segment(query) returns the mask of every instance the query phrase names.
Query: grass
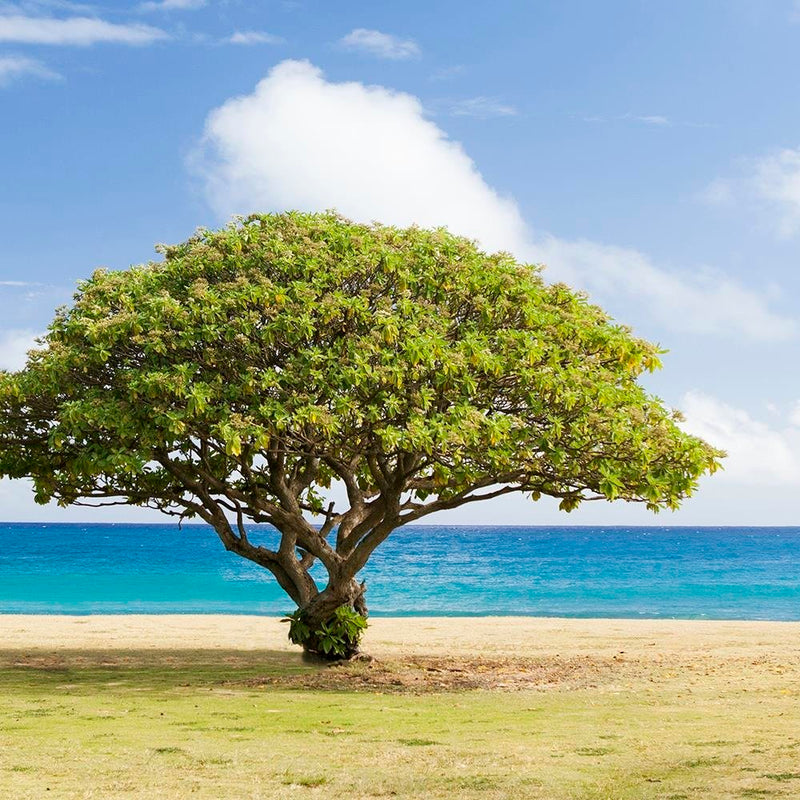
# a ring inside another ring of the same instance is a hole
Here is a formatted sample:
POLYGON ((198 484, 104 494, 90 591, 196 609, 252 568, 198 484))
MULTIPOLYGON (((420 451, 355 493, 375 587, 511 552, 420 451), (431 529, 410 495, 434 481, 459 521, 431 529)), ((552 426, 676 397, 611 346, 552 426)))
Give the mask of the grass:
MULTIPOLYGON (((588 800, 660 800, 800 797, 797 677, 753 663, 722 664, 710 674, 668 672, 654 664, 591 673, 590 680, 576 679, 575 672, 534 689, 518 683, 513 689, 492 687, 491 665, 482 667, 485 689, 454 688, 445 681, 443 665, 392 663, 325 668, 304 664, 296 654, 274 652, 201 651, 0 652, 0 798, 44 798, 232 798, 509 798, 588 800)), ((449 665, 460 681, 475 664, 449 665)), ((501 684, 508 687, 509 664, 503 663, 501 684)))

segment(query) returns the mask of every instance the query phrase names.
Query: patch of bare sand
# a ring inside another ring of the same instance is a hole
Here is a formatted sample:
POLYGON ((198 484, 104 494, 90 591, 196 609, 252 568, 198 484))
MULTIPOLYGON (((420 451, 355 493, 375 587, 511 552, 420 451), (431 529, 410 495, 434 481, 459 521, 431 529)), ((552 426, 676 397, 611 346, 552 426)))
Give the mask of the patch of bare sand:
POLYGON ((595 688, 610 681, 613 677, 614 663, 604 659, 585 657, 557 658, 478 658, 465 656, 439 657, 408 656, 373 659, 368 662, 354 662, 335 664, 326 669, 290 675, 275 675, 238 682, 248 686, 271 686, 333 690, 377 691, 387 693, 420 693, 482 689, 519 690, 544 690, 556 688, 595 688))

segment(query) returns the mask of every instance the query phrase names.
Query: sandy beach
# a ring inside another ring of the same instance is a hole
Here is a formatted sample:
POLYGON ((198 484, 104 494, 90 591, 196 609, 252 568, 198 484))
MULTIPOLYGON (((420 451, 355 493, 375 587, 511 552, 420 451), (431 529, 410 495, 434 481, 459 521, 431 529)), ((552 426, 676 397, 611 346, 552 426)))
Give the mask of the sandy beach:
MULTIPOLYGON (((800 622, 597 619, 510 617, 453 617, 371 618, 363 648, 377 658, 428 655, 546 657, 593 655, 602 658, 624 655, 639 659, 661 659, 665 657, 708 658, 753 658, 766 656, 792 663, 800 661, 800 622)), ((230 615, 110 615, 82 616, 36 615, 0 615, 0 650, 70 650, 91 649, 179 650, 184 649, 298 651, 286 639, 286 626, 276 618, 230 615)))

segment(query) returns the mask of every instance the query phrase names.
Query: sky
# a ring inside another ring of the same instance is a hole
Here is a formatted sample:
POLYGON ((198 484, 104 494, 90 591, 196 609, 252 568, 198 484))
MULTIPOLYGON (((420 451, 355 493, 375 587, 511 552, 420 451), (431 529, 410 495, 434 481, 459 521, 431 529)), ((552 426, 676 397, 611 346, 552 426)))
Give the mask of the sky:
MULTIPOLYGON (((492 4, 409 0, 403 3, 224 0, 76 3, 59 0, 0 2, 0 368, 17 369, 58 305, 68 303, 78 281, 100 266, 121 269, 156 258, 155 243, 183 241, 199 226, 219 227, 237 213, 335 208, 355 220, 448 227, 492 250, 508 250, 525 262, 546 264, 545 276, 585 291, 618 320, 667 349, 663 370, 644 380, 649 389, 686 416, 685 428, 728 452, 724 471, 706 480, 679 512, 653 515, 636 504, 590 503, 567 517, 546 500, 533 504, 517 496, 470 506, 432 520, 439 523, 791 525, 800 523, 800 101, 800 0, 676 0, 670 4, 636 0, 496 0, 492 4)), ((11 520, 152 520, 153 514, 135 509, 92 510, 37 507, 25 482, 0 482, 0 518, 11 520)))

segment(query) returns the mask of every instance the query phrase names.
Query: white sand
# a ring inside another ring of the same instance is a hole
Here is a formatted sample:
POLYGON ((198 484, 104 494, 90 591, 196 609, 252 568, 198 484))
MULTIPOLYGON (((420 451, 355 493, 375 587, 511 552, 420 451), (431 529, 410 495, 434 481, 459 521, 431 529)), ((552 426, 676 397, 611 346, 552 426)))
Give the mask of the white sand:
MULTIPOLYGON (((649 620, 564 619, 519 617, 438 618, 372 618, 364 643, 365 649, 376 656, 405 654, 554 656, 591 655, 608 657, 623 652, 632 657, 647 658, 649 654, 707 657, 719 656, 739 658, 770 656, 796 663, 800 660, 800 623, 649 620)), ((90 616, 0 615, 0 650, 143 649, 251 649, 296 650, 286 639, 287 627, 275 618, 223 615, 104 615, 90 616)))

